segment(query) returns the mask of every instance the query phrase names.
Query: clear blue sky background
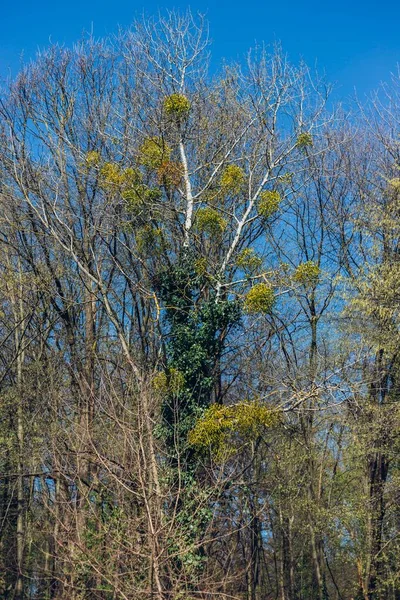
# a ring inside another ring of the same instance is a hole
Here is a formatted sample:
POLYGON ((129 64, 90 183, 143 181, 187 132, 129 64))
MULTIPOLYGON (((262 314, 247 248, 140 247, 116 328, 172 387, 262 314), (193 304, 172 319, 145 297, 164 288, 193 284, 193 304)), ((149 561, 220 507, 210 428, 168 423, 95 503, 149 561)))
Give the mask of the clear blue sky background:
POLYGON ((336 95, 344 97, 351 96, 355 87, 361 97, 376 88, 380 81, 389 79, 390 73, 395 71, 400 60, 400 0, 363 0, 302 0, 260 0, 231 0, 192 0, 190 4, 182 2, 171 3, 167 0, 162 4, 149 0, 144 4, 139 0, 71 0, 61 2, 56 0, 0 0, 0 78, 17 73, 22 55, 25 60, 32 58, 38 48, 46 47, 51 42, 70 44, 80 38, 83 31, 93 30, 96 37, 115 32, 119 25, 126 27, 144 12, 152 15, 165 8, 186 9, 189 5, 193 12, 207 13, 212 41, 213 63, 216 67, 221 59, 235 59, 243 57, 248 49, 256 43, 281 41, 284 50, 295 63, 301 56, 311 67, 317 62, 319 70, 324 70, 329 80, 337 85, 336 95))

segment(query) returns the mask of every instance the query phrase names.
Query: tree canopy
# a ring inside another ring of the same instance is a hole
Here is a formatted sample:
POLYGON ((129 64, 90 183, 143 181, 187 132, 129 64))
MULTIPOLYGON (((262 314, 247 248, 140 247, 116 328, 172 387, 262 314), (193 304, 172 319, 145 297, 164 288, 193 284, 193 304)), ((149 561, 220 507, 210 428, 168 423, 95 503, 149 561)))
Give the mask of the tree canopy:
POLYGON ((242 64, 228 64, 210 75, 208 26, 202 17, 173 12, 155 19, 146 19, 111 39, 97 41, 90 37, 70 48, 54 46, 43 52, 0 92, 0 596, 12 600, 400 600, 399 358, 400 296, 400 77, 395 77, 363 105, 334 106, 327 82, 304 64, 292 65, 280 48, 253 50, 242 64))

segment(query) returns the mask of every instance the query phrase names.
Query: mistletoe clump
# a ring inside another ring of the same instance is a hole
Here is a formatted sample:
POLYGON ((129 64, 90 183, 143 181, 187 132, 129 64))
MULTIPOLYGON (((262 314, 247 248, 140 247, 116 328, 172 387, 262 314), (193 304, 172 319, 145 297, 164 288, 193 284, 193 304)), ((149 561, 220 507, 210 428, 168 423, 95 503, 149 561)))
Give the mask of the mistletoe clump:
POLYGON ((99 183, 102 189, 109 193, 119 193, 125 202, 128 212, 134 213, 143 206, 146 201, 153 201, 158 200, 161 194, 160 190, 150 188, 142 183, 142 175, 138 169, 129 167, 123 170, 120 167, 117 163, 105 162, 100 169, 100 174, 99 183))
POLYGON ((86 153, 85 158, 86 163, 88 167, 94 167, 98 166, 101 161, 101 157, 99 152, 94 150, 86 153))
POLYGON ((225 230, 227 225, 227 221, 221 216, 217 210, 208 207, 197 210, 196 221, 197 227, 199 231, 212 235, 216 235, 221 233, 225 230))
POLYGON ((137 209, 141 208, 144 203, 144 194, 140 193, 143 191, 137 186, 123 191, 121 195, 126 204, 126 208, 128 213, 136 213, 137 209))
POLYGON ((188 116, 191 106, 190 102, 186 96, 178 93, 174 93, 164 99, 164 108, 165 112, 168 116, 176 118, 179 121, 188 116))
POLYGON ((121 174, 120 178, 121 184, 127 188, 130 188, 136 186, 141 183, 142 179, 142 175, 138 169, 133 168, 129 167, 124 170, 121 174))
POLYGON ((235 451, 234 442, 238 440, 243 444, 256 438, 263 433, 266 428, 270 428, 278 424, 280 417, 278 412, 257 401, 239 403, 234 405, 227 406, 216 404, 211 405, 197 421, 194 428, 189 433, 188 440, 191 445, 201 450, 210 448, 217 459, 227 457, 235 451))
POLYGON ((122 187, 121 196, 125 201, 128 212, 134 212, 143 205, 146 197, 147 186, 142 183, 142 176, 139 170, 132 168, 128 168, 120 174, 120 184, 122 187))
POLYGON ((396 191, 400 191, 400 178, 394 178, 389 181, 389 183, 390 187, 396 191))
POLYGON ((109 162, 105 162, 100 168, 99 172, 100 174, 100 185, 104 190, 111 191, 116 191, 118 190, 122 192, 126 191, 140 184, 142 177, 140 172, 136 169, 130 167, 123 170, 121 168, 117 163, 109 162))
POLYGON ((127 211, 134 214, 139 210, 147 203, 153 204, 160 200, 162 193, 158 188, 151 188, 143 184, 138 184, 122 191, 121 195, 125 202, 127 211))
POLYGON ((255 285, 250 289, 245 298, 244 305, 246 312, 250 314, 265 313, 270 313, 273 307, 275 300, 274 292, 271 286, 265 283, 260 283, 255 285))
POLYGON ((100 171, 100 185, 104 190, 109 191, 115 191, 119 189, 122 183, 121 176, 121 171, 119 165, 115 163, 110 162, 106 162, 101 166, 100 171))
POLYGON ((313 146, 313 139, 310 133, 306 132, 304 132, 299 134, 296 142, 296 146, 299 148, 304 148, 313 146))
POLYGON ((293 280, 298 283, 305 285, 315 285, 319 279, 320 273, 320 269, 318 265, 313 261, 307 261, 300 264, 296 269, 293 276, 293 280))
POLYGON ((163 395, 171 394, 172 395, 176 395, 180 393, 183 389, 185 385, 185 379, 183 373, 178 370, 174 368, 170 368, 168 372, 163 371, 156 374, 153 379, 153 388, 158 392, 163 395))
POLYGON ((145 139, 139 148, 139 163, 144 166, 154 170, 156 170, 160 168, 164 161, 169 161, 171 153, 171 148, 166 144, 162 138, 158 137, 151 137, 145 139))
POLYGON ((266 219, 270 218, 279 208, 281 201, 281 197, 278 191, 274 190, 264 190, 260 195, 257 208, 259 215, 266 219))
POLYGON ((225 192, 234 193, 238 193, 242 187, 244 183, 245 179, 245 175, 243 169, 236 165, 228 165, 224 170, 221 176, 221 186, 225 192))
POLYGON ((245 271, 252 272, 256 271, 260 267, 262 263, 262 258, 258 256, 252 248, 244 248, 238 255, 236 259, 236 265, 245 271))

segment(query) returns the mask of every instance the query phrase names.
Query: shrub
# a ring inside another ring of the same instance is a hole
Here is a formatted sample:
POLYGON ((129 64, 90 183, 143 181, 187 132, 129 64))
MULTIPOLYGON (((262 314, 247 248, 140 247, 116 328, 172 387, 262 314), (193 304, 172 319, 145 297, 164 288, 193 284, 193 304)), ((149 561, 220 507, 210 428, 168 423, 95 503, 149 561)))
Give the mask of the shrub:
POLYGON ((228 165, 224 170, 221 176, 221 185, 224 191, 232 193, 238 193, 242 187, 245 180, 245 175, 243 169, 236 165, 228 165))

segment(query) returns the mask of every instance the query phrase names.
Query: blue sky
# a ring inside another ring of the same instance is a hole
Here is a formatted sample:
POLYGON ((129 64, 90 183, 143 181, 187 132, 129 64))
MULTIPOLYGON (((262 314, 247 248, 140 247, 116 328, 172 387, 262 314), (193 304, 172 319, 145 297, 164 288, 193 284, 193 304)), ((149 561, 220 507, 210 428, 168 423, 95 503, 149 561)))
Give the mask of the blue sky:
POLYGON ((337 85, 336 94, 344 98, 351 96, 355 87, 360 96, 372 91, 383 80, 388 80, 400 61, 400 3, 393 0, 374 1, 370 0, 338 0, 331 2, 313 0, 301 1, 288 0, 258 1, 197 0, 190 3, 179 2, 162 4, 149 0, 144 4, 137 0, 116 0, 112 2, 103 0, 70 0, 66 2, 48 1, 2 0, 0 11, 0 78, 17 71, 21 56, 26 60, 33 57, 37 49, 48 46, 50 42, 72 43, 81 37, 82 32, 93 29, 95 36, 99 37, 116 31, 119 25, 126 26, 143 13, 154 14, 165 8, 186 9, 189 5, 193 12, 199 11, 207 14, 213 43, 212 50, 214 66, 223 58, 228 60, 241 58, 254 43, 281 41, 284 50, 294 63, 301 57, 312 66, 317 62, 319 70, 325 71, 329 80, 337 85))

